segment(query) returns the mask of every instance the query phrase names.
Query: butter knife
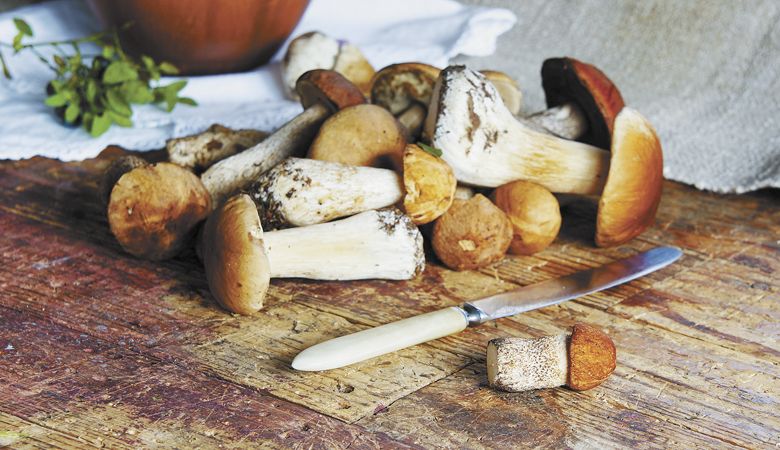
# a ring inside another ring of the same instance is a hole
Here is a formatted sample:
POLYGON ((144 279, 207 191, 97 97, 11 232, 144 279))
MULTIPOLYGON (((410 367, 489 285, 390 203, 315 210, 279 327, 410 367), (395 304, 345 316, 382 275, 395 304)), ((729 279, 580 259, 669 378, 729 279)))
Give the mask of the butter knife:
POLYGON ((310 347, 299 353, 292 362, 292 368, 302 371, 320 371, 342 367, 425 342, 460 332, 469 326, 476 326, 485 322, 557 304, 622 284, 660 269, 676 261, 683 253, 676 247, 659 247, 602 266, 577 272, 566 276, 537 283, 477 300, 401 320, 329 340, 310 347))

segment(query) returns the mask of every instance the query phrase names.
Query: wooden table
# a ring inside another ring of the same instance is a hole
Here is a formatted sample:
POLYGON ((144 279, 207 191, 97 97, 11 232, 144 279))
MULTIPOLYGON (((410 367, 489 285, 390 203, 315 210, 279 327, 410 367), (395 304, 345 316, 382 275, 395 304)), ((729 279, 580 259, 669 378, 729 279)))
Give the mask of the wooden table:
POLYGON ((0 442, 20 448, 78 447, 245 448, 263 443, 271 447, 373 448, 418 447, 516 448, 521 447, 776 447, 780 441, 780 204, 776 191, 742 196, 717 196, 667 182, 656 226, 625 246, 598 250, 591 245, 593 210, 591 203, 568 207, 562 236, 549 250, 532 257, 509 257, 492 267, 476 272, 452 272, 432 262, 418 279, 407 282, 368 281, 347 283, 274 280, 265 310, 254 317, 232 316, 214 305, 202 269, 191 252, 164 264, 137 260, 123 253, 111 236, 95 193, 97 176, 113 154, 69 164, 39 158, 0 165, 0 442), (296 352, 324 339, 604 263, 661 244, 679 245, 686 254, 679 262, 655 274, 611 290, 494 323, 347 368, 320 373, 297 373, 288 366, 296 352), (486 386, 484 351, 488 339, 503 336, 536 336, 564 331, 577 321, 600 325, 614 338, 618 351, 618 369, 602 386, 582 393, 562 388, 513 394, 497 392, 486 386))

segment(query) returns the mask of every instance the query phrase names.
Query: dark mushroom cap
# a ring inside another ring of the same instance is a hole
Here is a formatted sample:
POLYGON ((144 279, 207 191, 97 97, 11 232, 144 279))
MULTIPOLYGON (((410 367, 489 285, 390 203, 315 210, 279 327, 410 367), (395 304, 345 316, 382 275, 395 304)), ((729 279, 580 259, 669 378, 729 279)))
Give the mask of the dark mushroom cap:
POLYGON ((618 89, 604 73, 594 66, 568 57, 546 59, 543 64, 541 74, 548 107, 554 107, 571 102, 577 104, 583 111, 589 124, 587 133, 578 140, 605 149, 610 148, 613 125, 615 118, 625 105, 622 97, 618 89))
POLYGON ((302 107, 307 108, 320 102, 334 111, 350 106, 366 103, 366 100, 360 89, 338 72, 332 70, 316 69, 304 73, 296 82, 296 90, 301 99, 302 107))
POLYGON ((661 198, 663 178, 663 158, 660 140, 652 126, 641 114, 627 107, 620 112, 615 121, 611 150, 610 166, 605 185, 599 201, 595 241, 598 246, 603 247, 619 245, 632 239, 652 225, 661 198))
POLYGON ((568 350, 569 370, 567 385, 574 390, 586 390, 598 386, 613 372, 616 366, 616 350, 613 342, 610 337, 597 327, 585 324, 579 323, 573 327, 568 350))

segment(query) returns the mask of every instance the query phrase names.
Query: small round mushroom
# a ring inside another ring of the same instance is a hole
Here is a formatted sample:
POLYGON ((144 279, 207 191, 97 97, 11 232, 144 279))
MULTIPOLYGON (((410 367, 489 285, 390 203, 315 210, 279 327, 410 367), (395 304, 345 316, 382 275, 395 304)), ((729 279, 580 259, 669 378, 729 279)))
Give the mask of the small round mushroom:
POLYGON ((194 233, 195 228, 211 211, 210 196, 198 177, 191 172, 174 164, 164 162, 151 165, 135 156, 117 159, 106 171, 101 185, 102 196, 107 203, 107 218, 111 231, 124 250, 137 257, 152 260, 160 260, 173 257, 183 249, 194 233))
POLYGON ((405 211, 416 225, 425 224, 433 221, 445 213, 451 206, 454 199, 457 182, 451 168, 442 159, 427 152, 415 144, 408 144, 405 150, 403 162, 404 186, 406 191, 403 203, 405 211))
POLYGON ((542 81, 546 96, 548 109, 530 116, 529 120, 536 123, 552 133, 563 138, 581 141, 605 149, 610 147, 613 125, 615 118, 625 105, 623 98, 615 85, 604 73, 594 66, 569 57, 547 59, 542 66, 542 81))
POLYGON ((558 234, 561 224, 560 208, 557 199, 550 191, 535 183, 519 180, 498 187, 493 194, 493 200, 498 207, 504 211, 512 224, 514 233, 509 252, 520 255, 530 255, 542 251, 554 241, 558 234))
POLYGON ((194 135, 167 140, 166 147, 169 161, 199 174, 215 163, 221 160, 254 146, 267 137, 268 133, 252 129, 235 130, 218 124, 214 124, 205 131, 194 135))
POLYGON ((406 141, 403 130, 396 119, 386 110, 376 105, 364 104, 345 108, 327 119, 320 129, 309 150, 308 158, 357 166, 384 166, 401 167, 406 141))
POLYGON ((456 200, 445 214, 440 217, 434 224, 432 244, 435 253, 440 260, 448 267, 455 270, 470 270, 480 268, 493 263, 503 258, 512 241, 512 224, 504 213, 482 194, 478 194, 466 201, 456 200))
POLYGON ((565 334, 530 339, 520 338, 500 338, 491 340, 487 347, 487 375, 490 386, 503 391, 512 392, 520 392, 535 389, 553 388, 564 385, 578 391, 594 388, 606 380, 616 367, 616 349, 610 337, 597 327, 579 323, 574 326, 570 337, 565 334))
MULTIPOLYGON (((406 129, 410 141, 416 140, 420 135, 436 81, 441 71, 436 67, 421 63, 401 63, 387 66, 375 74, 371 84, 371 102, 381 106, 390 111, 406 129)), ((482 72, 497 88, 507 104, 515 115, 520 111, 522 94, 514 80, 503 72, 482 70, 482 72)))
POLYGON ((313 70, 303 74, 297 81, 296 88, 305 111, 292 119, 260 143, 251 148, 215 163, 201 175, 201 179, 211 195, 215 207, 231 195, 257 179, 257 177, 288 157, 303 154, 309 146, 321 125, 334 111, 354 105, 365 103, 365 98, 358 88, 335 71, 321 70, 313 70))
POLYGON ((626 106, 615 118, 610 152, 586 144, 562 139, 535 131, 515 119, 503 105, 494 87, 481 75, 462 66, 451 66, 443 71, 438 81, 426 122, 426 133, 432 138, 432 144, 443 152, 442 157, 452 168, 458 181, 477 186, 494 187, 516 180, 525 180, 540 184, 552 192, 586 195, 602 195, 598 212, 596 244, 600 246, 620 245, 638 235, 653 222, 661 194, 663 177, 663 160, 660 142, 650 123, 637 112, 626 106))
POLYGON ((413 278, 423 270, 425 264, 422 236, 408 217, 395 208, 367 211, 339 221, 276 231, 263 232, 255 204, 247 194, 239 194, 229 199, 209 216, 200 238, 201 255, 211 292, 220 304, 228 310, 241 314, 251 314, 261 309, 270 278, 289 277, 322 280, 349 280, 372 279, 404 280, 413 278))
POLYGON ((286 91, 291 98, 299 99, 295 89, 296 81, 302 74, 310 70, 319 69, 333 70, 340 73, 346 78, 367 94, 375 71, 358 47, 342 40, 337 40, 318 31, 313 31, 300 35, 291 41, 282 61, 282 75, 286 91))

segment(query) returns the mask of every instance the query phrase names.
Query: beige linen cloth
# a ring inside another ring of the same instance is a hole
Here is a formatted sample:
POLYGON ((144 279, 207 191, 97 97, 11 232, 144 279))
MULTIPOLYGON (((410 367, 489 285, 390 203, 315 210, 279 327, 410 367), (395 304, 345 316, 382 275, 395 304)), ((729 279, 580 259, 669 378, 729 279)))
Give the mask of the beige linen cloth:
POLYGON ((765 187, 780 187, 780 0, 649 0, 641 1, 597 0, 466 0, 465 3, 506 7, 516 12, 518 22, 511 31, 501 37, 496 54, 482 58, 457 58, 473 66, 503 70, 518 78, 525 95, 525 112, 529 113, 545 107, 539 72, 543 59, 554 56, 570 56, 598 65, 619 87, 627 103, 647 116, 659 131, 664 148, 666 177, 712 191, 741 193, 765 187))

